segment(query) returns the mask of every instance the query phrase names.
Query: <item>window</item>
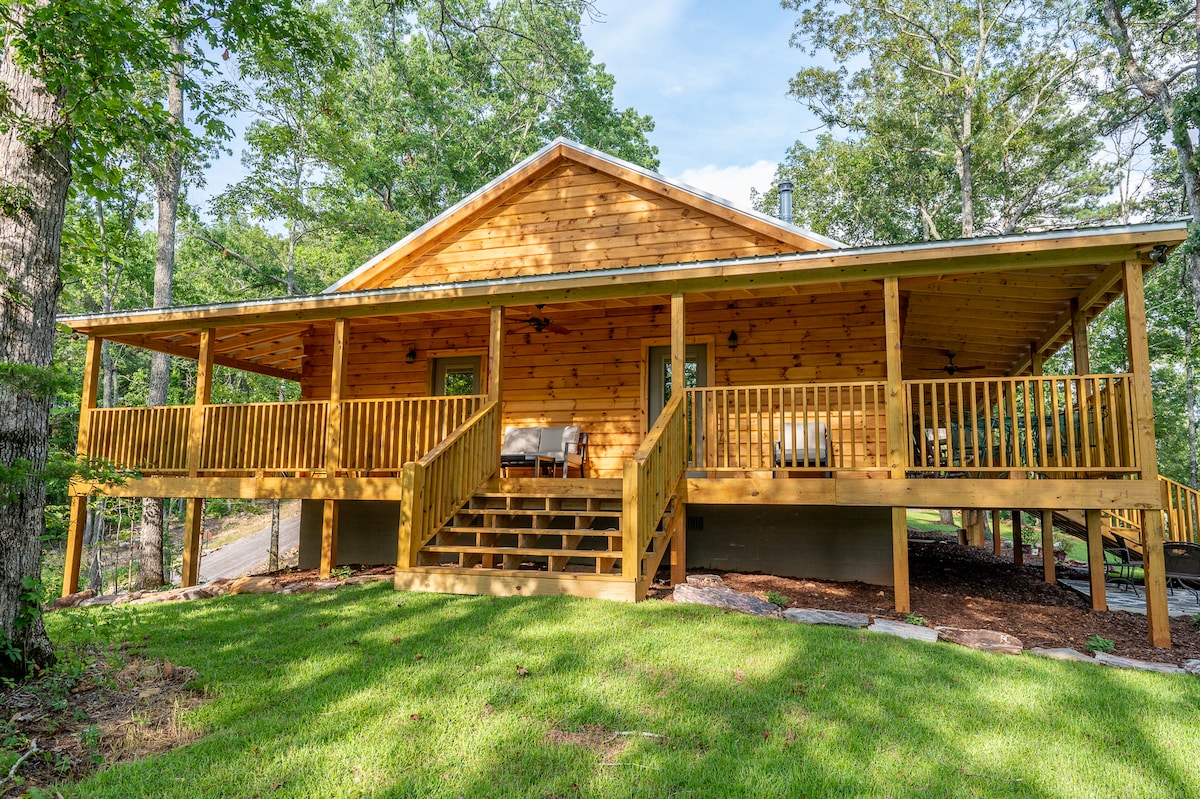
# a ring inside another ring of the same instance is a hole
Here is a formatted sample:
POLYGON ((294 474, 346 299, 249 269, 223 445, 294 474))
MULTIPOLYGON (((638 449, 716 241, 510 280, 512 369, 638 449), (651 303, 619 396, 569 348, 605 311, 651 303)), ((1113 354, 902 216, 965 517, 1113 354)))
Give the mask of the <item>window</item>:
POLYGON ((482 356, 463 356, 462 357, 434 358, 432 369, 432 395, 437 396, 456 396, 478 394, 480 390, 482 371, 482 356))

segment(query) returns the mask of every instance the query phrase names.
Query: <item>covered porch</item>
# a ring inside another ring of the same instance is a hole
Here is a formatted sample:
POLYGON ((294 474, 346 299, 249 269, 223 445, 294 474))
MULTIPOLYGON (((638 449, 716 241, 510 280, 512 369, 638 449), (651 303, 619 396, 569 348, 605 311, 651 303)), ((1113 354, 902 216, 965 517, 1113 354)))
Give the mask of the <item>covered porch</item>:
MULTIPOLYGON (((896 609, 908 611, 906 507, 1037 510, 1078 510, 1086 518, 1089 542, 1103 542, 1102 510, 1138 514, 1164 507, 1155 464, 1141 281, 1148 254, 1168 234, 1149 225, 1147 230, 1049 236, 1037 248, 1021 241, 946 243, 915 256, 887 248, 548 276, 507 284, 382 290, 66 321, 90 337, 78 451, 135 472, 123 485, 76 485, 64 593, 76 585, 87 495, 189 497, 183 581, 196 580, 202 499, 210 497, 296 497, 321 502, 321 571, 328 573, 338 562, 339 511, 346 500, 395 504, 397 587, 500 593, 570 593, 636 600, 669 554, 674 580, 686 569, 687 505, 748 505, 887 509, 896 609), (175 408, 95 408, 99 345, 104 338, 198 360, 195 403, 175 408), (586 479, 503 478, 498 459, 505 426, 578 424, 590 434, 586 479), (1128 296, 1129 370, 1120 374, 1093 375, 1087 363, 1086 322, 1121 292, 1128 296), (210 405, 213 369, 219 364, 299 381, 303 400, 251 405, 210 405), (477 362, 469 394, 436 397, 438 362, 477 362), (1076 375, 1043 376, 1042 359, 1069 339, 1074 341, 1076 375)), ((1145 513, 1138 526, 1146 563, 1152 641, 1167 643, 1161 572, 1162 513, 1145 513)))

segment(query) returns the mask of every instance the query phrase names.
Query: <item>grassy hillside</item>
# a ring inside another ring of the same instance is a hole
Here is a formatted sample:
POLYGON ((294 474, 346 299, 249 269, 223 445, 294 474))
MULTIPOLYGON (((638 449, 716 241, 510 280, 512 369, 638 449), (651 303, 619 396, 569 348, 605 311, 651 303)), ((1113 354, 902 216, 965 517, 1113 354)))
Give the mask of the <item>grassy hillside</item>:
POLYGON ((396 593, 385 583, 305 596, 236 596, 185 604, 74 610, 50 615, 48 624, 59 642, 131 641, 133 652, 196 669, 213 700, 182 717, 204 737, 172 752, 101 772, 62 793, 82 797, 655 797, 874 796, 885 797, 1200 797, 1200 678, 1136 673, 1031 658, 986 655, 944 644, 917 644, 859 631, 808 627, 659 602, 628 605, 569 599, 478 598, 396 593))

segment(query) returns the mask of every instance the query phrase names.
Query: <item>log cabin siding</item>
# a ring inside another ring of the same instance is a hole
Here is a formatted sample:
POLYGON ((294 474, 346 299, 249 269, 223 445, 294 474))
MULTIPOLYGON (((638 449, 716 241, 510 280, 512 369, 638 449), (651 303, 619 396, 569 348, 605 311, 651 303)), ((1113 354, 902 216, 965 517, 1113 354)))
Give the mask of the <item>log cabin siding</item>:
MULTIPOLYGON (((658 304, 581 308, 509 309, 505 322, 504 425, 582 425, 589 434, 589 477, 620 477, 622 462, 632 456, 646 432, 646 356, 648 347, 666 344, 670 325, 669 297, 658 304), (534 312, 570 329, 570 333, 535 332, 525 321, 534 312)), ((688 340, 709 344, 713 370, 708 383, 721 386, 773 383, 883 380, 885 372, 882 294, 870 291, 732 299, 698 299, 687 303, 688 340), (730 351, 725 341, 733 329, 739 334, 739 348, 730 351)), ((402 318, 351 322, 345 398, 408 397, 427 395, 432 357, 485 353, 489 322, 483 313, 433 318, 402 318), (410 345, 418 352, 413 364, 404 363, 410 345)), ((303 388, 304 398, 328 398, 333 355, 326 336, 316 330, 306 346, 303 388)), ((879 442, 859 433, 834 445, 872 452, 879 442)))
POLYGON ((646 264, 695 261, 794 252, 797 246, 747 229, 582 164, 566 162, 500 203, 374 277, 371 286, 414 285, 524 275, 533 275, 646 264))

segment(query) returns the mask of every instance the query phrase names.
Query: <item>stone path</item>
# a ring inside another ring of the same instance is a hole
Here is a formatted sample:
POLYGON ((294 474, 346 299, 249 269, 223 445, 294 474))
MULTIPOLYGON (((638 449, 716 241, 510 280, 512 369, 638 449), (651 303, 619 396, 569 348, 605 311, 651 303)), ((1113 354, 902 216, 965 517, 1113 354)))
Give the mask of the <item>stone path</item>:
MULTIPOLYGON (((1137 589, 1137 594, 1126 586, 1109 583, 1106 586, 1106 599, 1110 611, 1122 610, 1142 614, 1146 613, 1145 593, 1140 585, 1137 589)), ((1190 590, 1175 587, 1172 592, 1168 591, 1168 612, 1170 616, 1193 616, 1200 612, 1200 604, 1190 590)), ((1090 598, 1090 584, 1085 580, 1064 579, 1060 578, 1058 582, 1090 598)))

